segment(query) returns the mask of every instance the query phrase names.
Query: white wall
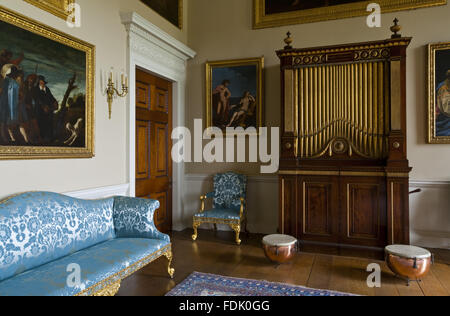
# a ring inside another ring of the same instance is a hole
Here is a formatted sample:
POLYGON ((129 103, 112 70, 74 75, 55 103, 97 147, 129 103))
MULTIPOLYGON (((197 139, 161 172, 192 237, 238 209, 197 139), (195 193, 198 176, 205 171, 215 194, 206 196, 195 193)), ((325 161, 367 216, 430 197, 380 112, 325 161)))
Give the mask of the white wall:
MULTIPOLYGON (((128 183, 127 162, 127 154, 128 142, 127 138, 126 99, 117 99, 113 105, 112 121, 108 119, 108 106, 100 88, 99 77, 100 70, 109 70, 112 65, 119 71, 126 68, 126 31, 121 22, 120 13, 135 11, 177 39, 185 43, 187 39, 187 23, 182 31, 165 20, 138 0, 77 0, 82 10, 82 27, 78 29, 70 29, 63 20, 21 0, 0 0, 1 5, 64 32, 88 42, 96 46, 96 78, 95 101, 95 159, 47 160, 9 161, 0 161, 0 197, 31 190, 46 190, 58 192, 64 192, 88 189, 128 183)), ((187 1, 185 1, 185 16, 183 20, 187 21, 187 1)))
POLYGON ((450 182, 424 182, 416 181, 411 183, 411 190, 418 188, 422 189, 422 192, 411 196, 410 201, 411 207, 410 212, 411 234, 411 240, 414 245, 437 248, 450 249, 450 182))
MULTIPOLYGON (((411 175, 413 187, 428 181, 433 187, 425 187, 424 192, 411 198, 411 218, 412 242, 426 246, 449 247, 450 222, 449 211, 449 191, 450 171, 448 167, 450 159, 450 145, 426 145, 426 45, 433 42, 450 41, 450 37, 447 31, 450 27, 450 5, 432 8, 386 14, 382 16, 382 29, 369 29, 366 25, 366 18, 362 17, 324 22, 258 30, 252 30, 253 0, 196 0, 190 2, 189 15, 188 45, 199 53, 197 57, 188 64, 188 98, 189 110, 187 120, 188 126, 192 127, 194 118, 205 118, 205 61, 235 59, 265 56, 266 69, 265 82, 266 126, 280 126, 280 87, 279 60, 274 52, 284 46, 283 40, 287 31, 291 31, 294 39, 294 46, 298 48, 387 39, 391 34, 389 30, 394 18, 398 17, 403 28, 402 35, 414 37, 408 52, 407 77, 408 127, 408 152, 411 165, 414 169, 411 175)), ((276 225, 278 190, 271 183, 264 187, 259 183, 249 183, 249 190, 256 190, 251 202, 257 209, 249 211, 259 214, 250 224, 262 232, 275 229, 276 225)), ((240 171, 251 175, 259 173, 259 164, 199 164, 191 163, 186 165, 186 173, 195 175, 200 174, 206 175, 229 170, 240 171)), ((187 209, 194 211, 198 210, 198 201, 194 203, 203 192, 194 187, 194 177, 187 175, 189 189, 186 196, 187 209)), ((206 185, 197 182, 197 188, 206 185)))

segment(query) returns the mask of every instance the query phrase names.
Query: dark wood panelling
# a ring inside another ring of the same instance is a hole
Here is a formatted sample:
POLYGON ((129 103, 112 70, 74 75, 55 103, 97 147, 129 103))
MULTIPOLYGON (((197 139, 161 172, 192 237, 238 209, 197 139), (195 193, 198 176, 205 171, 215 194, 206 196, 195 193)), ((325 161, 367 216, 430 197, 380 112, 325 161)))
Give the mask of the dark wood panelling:
POLYGON ((150 176, 150 123, 143 121, 136 121, 136 174, 137 179, 148 179, 150 176))
POLYGON ((331 243, 335 243, 339 242, 339 208, 335 206, 339 204, 339 183, 337 177, 327 177, 319 176, 315 177, 309 176, 307 177, 299 177, 297 186, 298 202, 297 206, 298 220, 298 235, 301 240, 310 241, 318 241, 331 243))
POLYGON ((150 103, 150 87, 146 84, 142 82, 136 82, 136 104, 137 108, 149 109, 150 103))
POLYGON ((332 184, 312 183, 303 182, 302 187, 304 196, 303 215, 303 234, 308 235, 331 236, 332 232, 332 220, 331 216, 332 204, 332 184))
POLYGON ((168 95, 168 91, 166 90, 161 89, 157 88, 156 91, 156 98, 157 102, 156 106, 156 110, 167 113, 168 107, 169 96, 168 95))
POLYGON ((280 223, 280 232, 284 234, 297 235, 297 191, 297 177, 280 177, 280 196, 282 196, 281 206, 280 223))
POLYGON ((155 193, 151 195, 150 196, 151 199, 158 200, 160 203, 160 208, 155 212, 154 219, 155 225, 158 226, 164 225, 168 218, 167 209, 168 211, 168 193, 167 191, 159 193, 155 193))
POLYGON ((342 194, 342 203, 343 217, 347 219, 342 223, 342 230, 345 234, 341 242, 351 244, 364 245, 376 247, 383 247, 387 242, 387 207, 385 178, 369 177, 353 177, 355 178, 344 177, 341 181, 341 191, 346 194, 342 194))
POLYGON ((158 229, 164 232, 171 230, 172 224, 172 162, 170 153, 171 147, 171 140, 169 137, 169 132, 172 128, 172 83, 139 70, 137 70, 137 77, 136 128, 136 193, 137 197, 151 198, 159 201, 161 206, 155 213, 155 222, 158 229))
POLYGON ((389 219, 388 224, 388 239, 390 244, 410 244, 409 225, 409 212, 404 212, 405 209, 409 209, 409 199, 401 198, 409 195, 409 181, 406 179, 388 179, 388 215, 389 219))
POLYGON ((168 158, 167 153, 171 152, 168 146, 168 134, 167 125, 165 124, 155 123, 156 137, 156 149, 157 147, 156 156, 156 168, 157 176, 159 177, 168 175, 168 167, 167 169, 168 158))
POLYGON ((347 217, 348 238, 357 238, 376 239, 379 235, 379 226, 380 222, 379 209, 379 203, 378 199, 379 195, 378 185, 352 184, 348 184, 347 191, 348 189, 348 199, 347 203, 348 211, 347 217))

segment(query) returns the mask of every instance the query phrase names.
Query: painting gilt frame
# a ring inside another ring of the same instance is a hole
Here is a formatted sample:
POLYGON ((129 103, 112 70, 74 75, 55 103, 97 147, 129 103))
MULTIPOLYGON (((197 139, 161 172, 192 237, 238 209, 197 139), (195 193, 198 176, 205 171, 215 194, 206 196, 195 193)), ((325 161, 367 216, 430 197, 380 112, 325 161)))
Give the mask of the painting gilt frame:
POLYGON ((69 6, 74 3, 75 3, 75 0, 23 0, 35 6, 52 14, 65 20, 68 18, 71 12, 69 10, 69 6))
MULTIPOLYGON (((0 21, 5 23, 20 30, 32 33, 30 36, 37 36, 46 40, 49 40, 60 47, 64 47, 83 56, 83 72, 82 81, 85 87, 83 97, 85 98, 84 105, 83 117, 84 123, 84 137, 78 138, 83 145, 79 147, 55 146, 42 145, 16 146, 0 146, 0 160, 25 159, 61 159, 84 158, 90 158, 94 157, 94 110, 95 106, 94 102, 95 80, 95 46, 33 20, 20 14, 0 6, 0 21)), ((81 81, 77 80, 75 85, 81 81)))
MULTIPOLYGON (((248 67, 254 67, 255 71, 255 95, 253 96, 255 100, 254 110, 257 114, 253 113, 256 126, 248 126, 243 128, 245 129, 248 127, 255 127, 259 135, 259 128, 264 126, 264 99, 263 101, 264 94, 264 57, 258 57, 256 58, 215 61, 206 63, 206 129, 218 127, 222 130, 224 137, 226 134, 226 129, 215 124, 213 116, 214 109, 213 98, 213 89, 215 88, 214 81, 216 81, 214 77, 214 70, 217 69, 248 67)), ((218 81, 219 83, 224 79, 232 81, 235 78, 230 78, 222 78, 218 81)), ((238 91, 238 95, 233 95, 235 100, 241 97, 238 91)), ((236 103, 240 103, 238 99, 236 103)), ((212 134, 210 130, 208 134, 212 134)))
MULTIPOLYGON (((450 88, 450 42, 446 43, 429 44, 428 47, 428 104, 428 143, 433 144, 450 144, 450 111, 447 105, 447 113, 439 115, 439 107, 438 102, 440 86, 446 83, 448 84, 448 92, 450 88), (449 136, 443 136, 439 135, 438 120, 446 122, 444 129, 449 136), (443 52, 446 56, 438 56, 436 55, 443 52), (446 59, 444 63, 442 59, 446 59), (445 78, 447 74, 447 81, 445 78)), ((450 103, 450 91, 447 97, 447 104, 450 103)))
MULTIPOLYGON (((254 29, 266 28, 315 22, 347 18, 368 15, 367 9, 367 5, 375 1, 361 1, 339 5, 319 7, 310 9, 298 10, 293 11, 289 10, 279 13, 267 14, 266 5, 266 0, 254 0, 254 21, 253 25, 254 29)), ((380 4, 383 13, 429 7, 443 5, 447 4, 447 0, 379 0, 375 2, 380 4)))

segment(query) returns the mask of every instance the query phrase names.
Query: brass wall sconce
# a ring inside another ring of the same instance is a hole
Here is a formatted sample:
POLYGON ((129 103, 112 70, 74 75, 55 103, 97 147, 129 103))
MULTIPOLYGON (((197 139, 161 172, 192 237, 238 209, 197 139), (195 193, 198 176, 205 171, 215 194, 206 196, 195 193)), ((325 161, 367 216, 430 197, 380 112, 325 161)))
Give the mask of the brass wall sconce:
POLYGON ((109 110, 109 119, 111 119, 112 115, 112 107, 113 101, 115 97, 124 97, 128 95, 128 94, 129 84, 128 86, 129 81, 128 76, 122 73, 121 78, 122 92, 119 92, 118 88, 116 87, 119 85, 118 82, 114 83, 113 76, 114 76, 113 71, 112 69, 111 71, 108 80, 106 91, 107 99, 109 110))

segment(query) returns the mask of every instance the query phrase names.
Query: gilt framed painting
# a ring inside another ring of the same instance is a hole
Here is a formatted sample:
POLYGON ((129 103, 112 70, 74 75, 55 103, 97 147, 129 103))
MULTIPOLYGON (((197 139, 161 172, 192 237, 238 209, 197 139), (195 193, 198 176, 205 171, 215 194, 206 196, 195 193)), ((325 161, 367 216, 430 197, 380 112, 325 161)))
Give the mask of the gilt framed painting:
POLYGON ((450 144, 450 42, 448 43, 429 44, 428 49, 428 55, 429 57, 428 68, 428 143, 445 143, 450 144))
POLYGON ((183 0, 140 0, 145 4, 156 12, 171 23, 180 29, 184 28, 183 27, 183 0))
POLYGON ((215 127, 221 129, 225 134, 227 127, 236 128, 240 127, 244 129, 253 128, 257 130, 263 125, 263 79, 264 57, 256 58, 236 60, 209 62, 206 65, 206 102, 207 128, 215 127))
POLYGON ((95 50, 94 46, 65 34, 0 6, 0 159, 40 159, 63 158, 89 158, 94 156, 94 92, 95 50))
POLYGON ((70 13, 70 5, 76 2, 74 1, 76 0, 23 0, 38 7, 59 17, 65 20, 69 17, 70 13))
POLYGON ((350 0, 254 0, 254 28, 256 29, 315 22, 368 15, 367 8, 368 4, 375 2, 380 5, 383 13, 404 10, 414 9, 446 4, 448 0, 384 0, 372 1, 350 0))

